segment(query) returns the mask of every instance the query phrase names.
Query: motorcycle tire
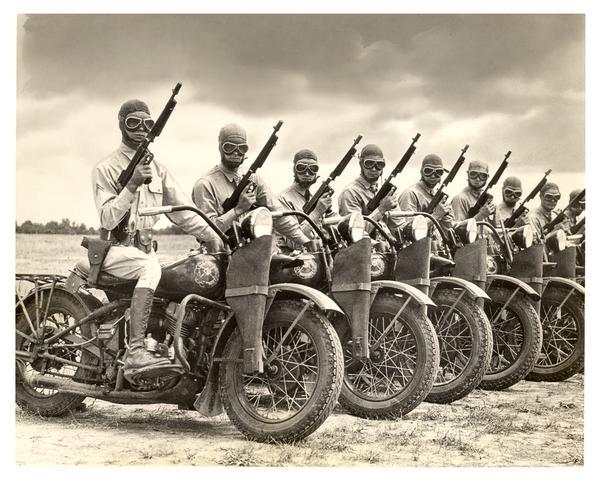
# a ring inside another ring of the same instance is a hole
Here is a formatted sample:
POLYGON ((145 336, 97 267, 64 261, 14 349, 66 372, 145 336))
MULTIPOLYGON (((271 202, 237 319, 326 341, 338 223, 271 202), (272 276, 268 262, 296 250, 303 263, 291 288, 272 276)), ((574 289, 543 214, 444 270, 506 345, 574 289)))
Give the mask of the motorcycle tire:
MULTIPOLYGON (((59 392, 50 389, 32 386, 27 380, 27 371, 39 369, 39 365, 27 363, 17 358, 16 371, 16 386, 15 393, 17 405, 27 412, 46 417, 60 416, 80 407, 86 396, 70 393, 59 392)), ((46 336, 52 335, 60 326, 57 322, 61 315, 63 319, 71 318, 75 321, 82 318, 90 313, 86 306, 69 293, 57 288, 53 293, 48 310, 48 318, 54 318, 54 326, 48 324, 48 332, 46 336)), ((19 331, 31 336, 31 329, 20 306, 17 306, 16 327, 19 331)), ((16 350, 26 350, 32 346, 28 340, 16 334, 16 350)), ((30 319, 35 323, 35 300, 30 297, 25 302, 30 319)), ((76 370, 69 373, 74 377, 78 374, 79 369, 66 365, 61 369, 76 370)), ((50 370, 64 364, 55 363, 50 370)), ((75 355, 83 355, 79 349, 75 355)), ((73 352, 67 354, 73 357, 73 352)))
POLYGON ((534 367, 536 360, 539 356, 542 343, 542 327, 535 307, 535 303, 524 294, 520 292, 515 295, 501 315, 496 319, 498 312, 514 293, 514 289, 497 286, 492 286, 487 292, 492 301, 486 304, 486 312, 491 321, 494 345, 492 359, 479 387, 486 390, 502 390, 514 385, 525 378, 534 367))
POLYGON ((489 321, 481 307, 465 293, 459 298, 463 291, 452 289, 443 289, 437 288, 431 298, 438 307, 430 311, 429 317, 435 329, 439 344, 440 356, 440 364, 431 391, 424 400, 433 403, 446 404, 451 403, 466 396, 478 386, 490 361, 492 350, 492 334, 489 321), (455 304, 455 310, 450 317, 444 319, 445 314, 455 304))
POLYGON ((219 373, 220 394, 227 416, 248 440, 270 443, 298 441, 308 436, 320 426, 334 409, 339 395, 343 378, 343 356, 341 344, 333 327, 323 314, 312 308, 308 309, 289 333, 285 335, 305 303, 293 300, 283 300, 272 303, 263 325, 263 345, 265 357, 265 374, 244 375, 241 362, 242 354, 241 336, 238 329, 233 332, 225 347, 219 373), (273 361, 267 360, 274 354, 273 361))
POLYGON ((396 327, 389 327, 390 324, 405 301, 390 293, 379 293, 371 306, 369 330, 370 358, 366 360, 353 360, 348 324, 344 324, 339 332, 345 356, 344 380, 339 400, 340 405, 353 415, 370 419, 392 419, 402 417, 418 406, 431 390, 439 362, 438 344, 434 328, 425 314, 413 300, 408 304, 396 321, 396 327), (390 328, 376 349, 372 348, 387 328, 390 328))
POLYGON ((585 326, 584 297, 578 293, 574 292, 566 299, 569 290, 548 286, 542 295, 541 312, 543 336, 541 353, 537 358, 535 365, 527 377, 527 380, 556 382, 565 380, 578 373, 583 371, 584 361, 584 344, 585 326), (562 304, 561 313, 557 318, 557 307, 562 304))

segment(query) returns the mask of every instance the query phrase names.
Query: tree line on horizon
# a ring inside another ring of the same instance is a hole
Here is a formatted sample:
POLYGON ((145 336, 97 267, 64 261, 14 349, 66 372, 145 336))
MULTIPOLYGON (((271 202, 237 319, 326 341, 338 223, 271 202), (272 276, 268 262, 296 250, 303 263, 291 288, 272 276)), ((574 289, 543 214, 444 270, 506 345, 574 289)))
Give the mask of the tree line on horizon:
MULTIPOLYGON (((91 235, 98 234, 98 229, 93 227, 89 227, 84 223, 78 223, 67 218, 63 218, 60 223, 54 220, 46 223, 38 223, 26 220, 20 224, 15 223, 16 229, 16 233, 29 234, 87 234, 91 235)), ((153 233, 158 234, 167 234, 171 235, 186 234, 180 228, 174 225, 163 228, 154 230, 153 233)))

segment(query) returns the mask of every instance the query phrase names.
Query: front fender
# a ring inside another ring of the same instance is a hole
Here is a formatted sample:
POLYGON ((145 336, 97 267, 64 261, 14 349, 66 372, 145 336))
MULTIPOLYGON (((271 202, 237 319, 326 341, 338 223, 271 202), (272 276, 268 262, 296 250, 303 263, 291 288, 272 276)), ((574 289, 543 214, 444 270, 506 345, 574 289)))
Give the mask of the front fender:
POLYGON ((413 286, 401 282, 386 280, 372 281, 372 291, 376 292, 381 289, 395 290, 406 294, 410 296, 422 306, 429 306, 436 307, 435 303, 425 294, 413 286))
POLYGON ((314 302, 321 310, 332 311, 345 315, 341 309, 330 297, 319 291, 310 287, 298 284, 288 283, 281 283, 279 284, 270 285, 268 291, 268 297, 275 297, 280 292, 285 292, 297 297, 302 297, 307 298, 314 302))
POLYGON ((560 277, 544 277, 544 291, 549 285, 555 285, 565 287, 571 289, 572 287, 575 291, 585 297, 585 288, 574 280, 572 280, 560 277))
POLYGON ((431 286, 432 296, 436 288, 440 287, 464 289, 469 297, 475 300, 481 299, 486 300, 491 300, 490 298, 484 290, 470 282, 461 278, 453 277, 435 277, 431 279, 431 286))
POLYGON ((529 297, 536 302, 540 300, 540 296, 533 288, 523 281, 506 275, 497 274, 487 275, 487 288, 489 289, 492 285, 497 284, 504 285, 508 285, 512 287, 517 287, 523 291, 529 297))

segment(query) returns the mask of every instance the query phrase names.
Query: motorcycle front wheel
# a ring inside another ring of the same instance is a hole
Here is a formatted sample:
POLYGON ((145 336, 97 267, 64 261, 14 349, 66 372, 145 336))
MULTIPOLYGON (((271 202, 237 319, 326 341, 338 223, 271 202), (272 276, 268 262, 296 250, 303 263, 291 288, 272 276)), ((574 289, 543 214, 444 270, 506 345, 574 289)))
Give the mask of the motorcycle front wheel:
POLYGON ((462 290, 437 288, 431 299, 438 305, 428 313, 429 317, 434 326, 439 343, 440 357, 440 363, 432 390, 426 398, 427 402, 447 404, 462 398, 466 396, 478 386, 490 361, 492 350, 492 334, 489 321, 481 307, 462 290))
POLYGON ((405 307, 401 314, 397 315, 406 300, 389 293, 382 293, 377 295, 370 309, 369 333, 370 358, 365 360, 352 359, 352 346, 350 340, 349 327, 345 324, 340 334, 345 356, 344 380, 339 402, 349 413, 363 418, 378 419, 402 417, 418 406, 431 390, 439 362, 439 354, 435 330, 428 318, 413 301, 405 307))
POLYGON ((542 328, 533 301, 521 293, 514 294, 514 289, 502 287, 491 287, 487 292, 492 301, 486 305, 486 312, 491 321, 494 343, 492 359, 479 388, 489 390, 502 390, 514 385, 525 378, 534 366, 540 352, 542 337, 542 328), (508 305, 503 307, 509 301, 508 305))
POLYGON ((241 362, 242 354, 242 340, 238 328, 233 332, 225 347, 219 374, 220 393, 223 404, 229 418, 245 437, 251 440, 270 443, 298 441, 308 436, 322 424, 335 407, 340 391, 343 375, 343 357, 341 345, 335 330, 323 314, 316 310, 309 308, 298 321, 294 323, 304 304, 294 300, 274 301, 270 308, 263 325, 263 346, 265 357, 264 374, 244 374, 241 362))
POLYGON ((550 286, 544 291, 541 302, 541 324, 543 332, 543 337, 541 351, 532 370, 526 378, 535 381, 561 381, 567 379, 583 370, 584 362, 584 298, 574 290, 569 290, 550 286))

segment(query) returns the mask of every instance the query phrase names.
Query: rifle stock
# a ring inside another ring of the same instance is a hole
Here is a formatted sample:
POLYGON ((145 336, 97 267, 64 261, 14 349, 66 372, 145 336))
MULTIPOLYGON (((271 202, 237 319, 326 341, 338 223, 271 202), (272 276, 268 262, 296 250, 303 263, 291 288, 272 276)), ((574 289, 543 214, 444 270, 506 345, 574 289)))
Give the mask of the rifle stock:
POLYGON ((468 210, 467 214, 467 218, 471 218, 478 214, 481 208, 487 203, 492 200, 493 196, 489 192, 497 183, 508 166, 508 159, 512 152, 510 150, 506 153, 502 162, 488 183, 486 187, 473 206, 468 210))
POLYGON ((538 194, 547 181, 547 176, 553 171, 550 169, 545 172, 544 177, 540 181, 521 203, 517 209, 513 213, 509 218, 505 219, 504 223, 505 227, 510 228, 514 227, 517 220, 525 213, 527 209, 525 205, 538 194))
POLYGON ((396 177, 400 173, 401 173, 416 150, 416 143, 422 134, 417 133, 413 139, 410 145, 385 181, 372 199, 368 202, 367 207, 368 211, 372 212, 377 209, 382 200, 396 189, 391 180, 396 177))
POLYGON ((429 204, 425 210, 426 213, 432 214, 435 209, 439 203, 447 198, 447 194, 445 194, 444 190, 454 179, 460 168, 465 160, 465 154, 469 147, 469 145, 465 145, 465 147, 461 150, 461 154, 455 163, 452 168, 443 181, 437 191, 432 198, 429 204))
POLYGON ((327 178, 321 184, 315 193, 304 206, 303 210, 305 214, 309 214, 313 212, 320 198, 327 193, 334 193, 329 184, 343 172, 356 152, 356 145, 362 140, 362 135, 358 135, 349 149, 327 178))
POLYGON ((239 200, 240 195, 247 187, 250 182, 250 178, 258 169, 262 167, 275 145, 278 139, 277 134, 283 123, 280 119, 273 128, 274 130, 264 146, 263 147, 255 160, 250 166, 231 195, 223 203, 224 212, 227 212, 236 206, 239 200))

